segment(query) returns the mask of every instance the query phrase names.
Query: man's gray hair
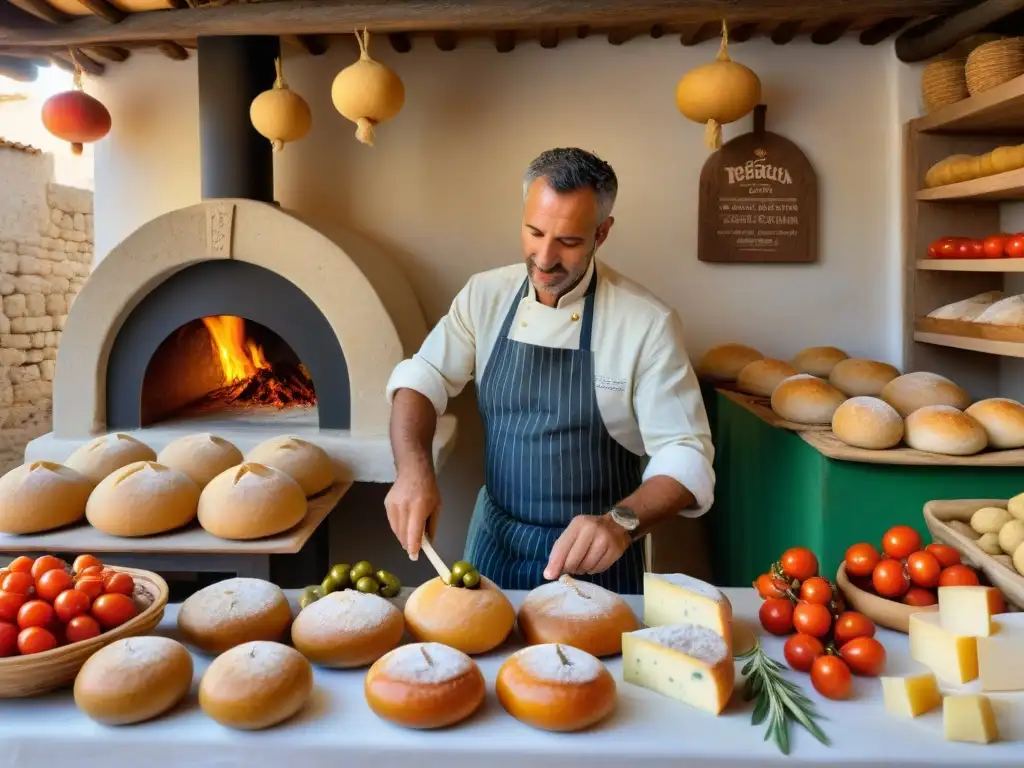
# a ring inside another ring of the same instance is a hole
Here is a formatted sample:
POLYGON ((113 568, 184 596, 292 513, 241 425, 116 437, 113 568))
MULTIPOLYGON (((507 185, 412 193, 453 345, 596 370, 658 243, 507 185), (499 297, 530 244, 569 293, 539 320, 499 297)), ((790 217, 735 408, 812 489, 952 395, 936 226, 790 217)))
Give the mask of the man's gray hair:
POLYGON ((524 177, 523 188, 524 202, 529 186, 539 178, 544 178, 547 184, 557 193, 566 193, 585 188, 593 189, 597 201, 598 215, 598 223, 603 223, 611 214, 617 194, 617 177, 611 166, 594 154, 578 148, 556 148, 544 152, 531 162, 524 177))

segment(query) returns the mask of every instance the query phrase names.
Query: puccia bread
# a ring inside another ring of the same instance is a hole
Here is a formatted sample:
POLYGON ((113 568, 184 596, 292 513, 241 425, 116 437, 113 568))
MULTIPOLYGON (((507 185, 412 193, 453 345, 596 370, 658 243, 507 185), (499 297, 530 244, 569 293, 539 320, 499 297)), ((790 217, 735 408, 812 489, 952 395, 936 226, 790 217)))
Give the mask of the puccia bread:
POLYGON ((878 397, 885 385, 900 375, 899 371, 893 366, 883 362, 854 358, 839 361, 832 370, 828 377, 830 383, 849 397, 864 396, 878 397))
POLYGON ((1024 447, 1024 405, 1017 401, 1006 398, 991 398, 976 402, 966 409, 966 413, 980 423, 986 433, 989 447, 998 450, 1013 449, 1024 447))
POLYGON ((304 608, 295 619, 291 628, 292 645, 313 663, 323 667, 343 668, 358 667, 371 664, 400 643, 404 630, 404 619, 401 611, 387 599, 373 594, 366 594, 353 590, 344 590, 328 594, 304 608))
POLYGON ((335 480, 334 463, 323 449, 307 441, 291 436, 280 436, 266 441, 253 448, 246 457, 247 461, 259 463, 282 471, 296 480, 307 497, 315 495, 330 487, 335 480))
POLYGON ((95 528, 113 536, 128 537, 148 536, 173 530, 185 525, 196 518, 200 489, 186 474, 151 461, 140 461, 121 468, 107 476, 90 495, 86 508, 87 519, 95 528))
POLYGON ((249 540, 270 536, 291 529, 304 518, 307 510, 306 497, 298 483, 283 471, 248 461, 219 474, 204 488, 198 503, 198 519, 203 528, 214 536, 232 540, 249 540))
POLYGON ((782 381, 776 388, 771 397, 771 404, 773 411, 786 420, 802 424, 830 424, 836 410, 846 398, 840 391, 825 381, 809 374, 798 374, 782 381))
POLYGON ((176 624, 185 641, 207 653, 217 654, 244 643, 257 640, 280 640, 292 622, 292 613, 287 599, 277 585, 256 578, 238 577, 224 580, 200 589, 185 600, 180 607, 176 624))
POLYGON ((899 444, 904 435, 904 422, 894 408, 879 398, 863 396, 857 396, 847 400, 839 406, 832 419, 832 430, 838 439, 850 446, 875 450, 882 450, 892 448, 899 444))
POLYGON ((155 461, 157 457, 152 448, 127 434, 117 433, 101 436, 78 448, 66 461, 65 465, 90 478, 94 484, 98 484, 116 470, 131 464, 142 461, 155 461))
POLYGON ((912 372, 900 376, 892 380, 883 388, 880 397, 894 407, 904 419, 919 408, 934 405, 946 405, 961 410, 966 409, 971 403, 971 398, 966 391, 947 378, 930 372, 912 372))
POLYGON ((237 447, 223 438, 207 433, 202 433, 182 437, 170 443, 156 456, 159 463, 179 470, 188 475, 202 490, 215 477, 224 471, 243 462, 243 455, 237 447))
POLYGON ((912 448, 933 453, 958 456, 964 456, 976 454, 986 448, 987 438, 985 431, 977 421, 963 412, 949 405, 930 405, 918 409, 905 418, 905 442, 912 448))
POLYGON ((749 363, 764 357, 760 352, 753 348, 745 345, 734 343, 728 343, 711 348, 706 352, 697 365, 696 370, 700 377, 712 381, 726 383, 735 381, 740 371, 749 363))
POLYGON ((85 514, 87 501, 94 486, 91 480, 66 466, 46 461, 37 461, 21 465, 7 472, 0 480, 0 532, 12 534, 38 533, 69 525, 82 519, 85 514))
POLYGON ((741 369, 736 379, 736 387, 739 391, 749 394, 762 397, 769 397, 781 381, 799 373, 797 370, 784 361, 770 358, 764 358, 749 363, 741 369))
POLYGON ((840 349, 830 346, 817 346, 804 349, 795 355, 792 361, 793 366, 798 372, 805 373, 820 377, 827 378, 835 366, 844 360, 848 359, 847 353, 840 349))
POLYGON ((408 598, 404 611, 406 627, 417 641, 442 643, 470 655, 486 653, 503 643, 510 633, 516 621, 515 610, 503 592, 489 579, 482 577, 478 588, 468 589, 449 586, 437 577, 418 587, 408 598))

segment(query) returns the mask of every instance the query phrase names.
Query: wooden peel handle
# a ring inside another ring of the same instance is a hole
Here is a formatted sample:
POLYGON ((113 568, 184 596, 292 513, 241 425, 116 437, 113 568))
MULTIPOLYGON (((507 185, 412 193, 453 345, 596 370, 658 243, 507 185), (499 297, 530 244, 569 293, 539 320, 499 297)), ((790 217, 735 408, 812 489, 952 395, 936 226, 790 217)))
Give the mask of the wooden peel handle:
POLYGON ((445 584, 450 583, 451 572, 433 548, 430 538, 425 531, 421 540, 421 548, 445 584))

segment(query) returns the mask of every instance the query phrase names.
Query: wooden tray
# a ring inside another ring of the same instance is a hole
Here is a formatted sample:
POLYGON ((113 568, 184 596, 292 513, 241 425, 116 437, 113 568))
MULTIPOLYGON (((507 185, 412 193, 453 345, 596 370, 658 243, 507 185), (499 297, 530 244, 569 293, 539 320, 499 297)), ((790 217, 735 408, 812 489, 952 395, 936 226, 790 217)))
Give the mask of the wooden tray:
POLYGON ((757 397, 722 387, 715 388, 723 394, 726 398, 739 405, 771 426, 796 432, 813 432, 830 431, 831 425, 814 425, 802 424, 782 419, 771 408, 770 399, 757 397))
POLYGON ((911 606, 862 590, 851 583, 845 572, 845 563, 840 565, 836 578, 836 583, 850 607, 866 616, 878 625, 904 633, 909 633, 909 619, 911 614, 922 612, 933 612, 938 610, 938 605, 926 606, 911 606))
POLYGON ((973 321, 949 320, 925 317, 915 317, 914 329, 919 332, 959 336, 969 338, 992 341, 999 341, 1017 343, 1024 343, 1024 327, 995 325, 988 323, 980 323, 973 321))
POLYGON ((801 432, 802 439, 828 458, 863 463, 898 465, 991 467, 1007 467, 1024 466, 1024 449, 982 452, 971 456, 953 456, 925 452, 905 447, 882 450, 863 449, 847 445, 837 438, 832 431, 801 432))
POLYGON ((965 563, 983 572, 990 582, 1002 592, 1009 608, 1024 610, 1024 577, 1009 566, 982 551, 972 539, 948 525, 950 521, 969 522, 974 512, 981 508, 990 506, 1006 508, 1007 500, 974 499, 933 501, 926 503, 923 513, 926 524, 933 538, 956 549, 965 563))

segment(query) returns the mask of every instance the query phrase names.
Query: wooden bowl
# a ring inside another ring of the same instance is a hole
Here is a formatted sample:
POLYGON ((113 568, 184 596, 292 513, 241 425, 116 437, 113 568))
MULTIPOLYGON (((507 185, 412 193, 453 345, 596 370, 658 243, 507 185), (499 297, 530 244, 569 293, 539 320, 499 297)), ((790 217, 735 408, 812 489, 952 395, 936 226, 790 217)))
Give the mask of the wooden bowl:
POLYGON ((1014 569, 1007 556, 1003 555, 998 559, 982 551, 976 544, 976 538, 980 537, 970 529, 969 522, 974 512, 984 507, 1007 507, 1007 500, 975 499, 965 500, 931 501, 926 503, 923 513, 926 524, 934 540, 949 545, 959 552, 964 563, 982 571, 991 584, 1002 592, 1009 609, 1024 610, 1024 577, 1014 569), (964 531, 951 527, 948 523, 958 521, 968 526, 964 531))
POLYGON ((836 578, 836 583, 843 595, 848 606, 867 617, 880 626, 904 633, 909 633, 909 619, 911 614, 921 612, 932 612, 938 610, 938 605, 926 606, 910 606, 863 590, 855 586, 848 578, 845 571, 845 563, 840 565, 836 578))
POLYGON ((134 600, 139 612, 135 618, 116 628, 91 639, 60 647, 41 653, 0 659, 0 698, 22 698, 49 692, 73 682, 83 664, 92 654, 114 641, 128 637, 148 634, 160 623, 169 597, 168 585, 158 574, 147 571, 115 566, 106 566, 111 570, 128 573, 133 577, 136 586, 134 600))

